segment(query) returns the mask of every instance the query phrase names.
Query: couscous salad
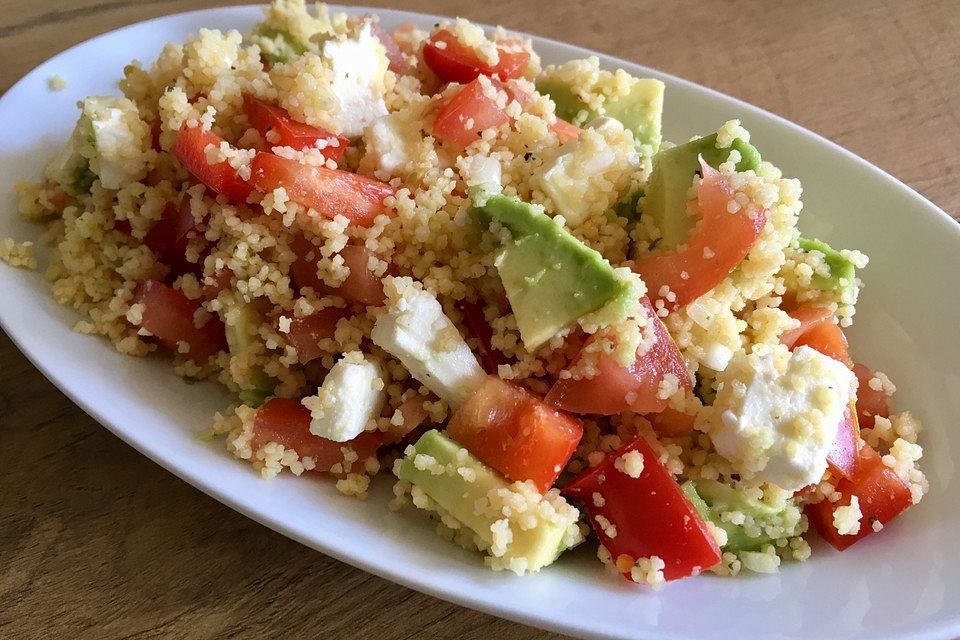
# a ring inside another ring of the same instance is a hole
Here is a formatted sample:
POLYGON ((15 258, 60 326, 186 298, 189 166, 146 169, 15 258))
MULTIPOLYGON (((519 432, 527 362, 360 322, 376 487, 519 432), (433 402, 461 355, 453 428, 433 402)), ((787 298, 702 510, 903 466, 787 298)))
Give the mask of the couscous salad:
MULTIPOLYGON (((610 571, 651 586, 702 573, 776 572, 782 561, 807 560, 815 534, 840 551, 874 533, 921 499, 929 486, 918 467, 920 422, 908 412, 893 412, 891 380, 855 360, 843 332, 853 321, 866 255, 800 235, 801 185, 762 158, 763 145, 736 121, 708 123, 692 140, 663 140, 660 121, 671 100, 661 81, 603 69, 595 57, 544 66, 529 40, 458 19, 423 30, 411 24, 388 30, 375 15, 349 16, 296 0, 276 0, 250 34, 202 29, 183 44, 169 43, 155 62, 125 67, 117 95, 83 98, 75 130, 36 183, 18 183, 21 215, 46 226, 40 241, 53 248, 44 272, 56 300, 81 314, 76 331, 105 337, 125 355, 166 357, 183 378, 218 380, 235 401, 202 432, 266 478, 282 473, 329 476, 342 493, 364 499, 374 476, 393 478, 393 508, 424 512, 450 541, 476 551, 492 569, 537 572, 578 544, 591 544, 610 571)), ((0 258, 16 267, 37 268, 31 244, 0 238, 0 258)))

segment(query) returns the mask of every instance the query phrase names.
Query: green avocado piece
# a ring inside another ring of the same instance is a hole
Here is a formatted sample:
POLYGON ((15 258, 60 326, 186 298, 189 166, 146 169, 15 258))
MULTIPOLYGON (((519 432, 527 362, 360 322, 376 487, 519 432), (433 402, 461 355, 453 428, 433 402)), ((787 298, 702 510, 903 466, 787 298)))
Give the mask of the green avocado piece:
POLYGON ((608 98, 598 110, 591 110, 572 91, 569 86, 560 81, 547 79, 537 84, 537 91, 543 95, 549 95, 556 105, 556 115, 580 127, 599 116, 611 117, 621 122, 624 127, 633 131, 636 146, 648 145, 648 156, 656 153, 662 141, 661 126, 665 85, 661 81, 654 79, 635 79, 629 93, 615 98, 608 98))
MULTIPOLYGON (((417 486, 442 508, 471 530, 489 546, 492 542, 492 526, 503 514, 494 517, 477 513, 475 505, 493 491, 512 491, 511 484, 497 472, 487 466, 456 442, 434 429, 423 434, 399 465, 398 476, 417 486), (445 468, 437 474, 437 468, 418 469, 415 459, 418 454, 429 456, 439 465, 445 468), (472 482, 464 479, 473 475, 472 482)), ((506 557, 526 558, 528 571, 536 571, 551 563, 567 548, 563 541, 566 536, 565 526, 540 519, 533 528, 525 529, 508 517, 514 540, 507 546, 506 557)))
POLYGON ((698 156, 702 155, 705 161, 715 168, 728 159, 731 149, 740 152, 741 159, 736 166, 737 171, 758 170, 761 162, 760 154, 753 146, 739 138, 734 139, 729 148, 720 149, 716 147, 717 137, 715 133, 660 152, 653 158, 653 170, 646 186, 646 194, 642 206, 643 214, 652 216, 662 234, 657 248, 670 250, 684 243, 697 220, 687 214, 687 195, 695 176, 700 170, 698 156))
MULTIPOLYGON (((256 335, 262 319, 259 313, 252 304, 246 302, 231 294, 227 294, 222 297, 224 304, 224 319, 225 333, 229 350, 232 356, 239 356, 252 346, 252 336, 256 335)), ((274 393, 276 381, 264 372, 262 368, 256 367, 250 374, 250 378, 246 386, 239 393, 240 400, 248 406, 256 408, 263 404, 274 393)))
POLYGON ((816 251, 822 253, 830 271, 830 276, 816 275, 812 278, 812 283, 817 289, 830 290, 839 292, 855 286, 855 267, 853 263, 831 247, 826 243, 817 239, 808 239, 801 236, 798 241, 799 247, 804 252, 816 251))
POLYGON ((759 551, 762 547, 778 538, 797 535, 800 518, 800 511, 792 501, 788 501, 785 506, 779 509, 744 495, 728 485, 712 480, 688 481, 682 483, 681 488, 701 516, 727 532, 727 542, 723 547, 723 551, 759 551), (754 523, 760 527, 762 532, 759 536, 751 536, 744 525, 738 525, 723 519, 720 514, 733 511, 740 512, 753 519, 754 523))
POLYGON ((260 41, 263 59, 272 64, 285 63, 291 58, 305 53, 308 49, 285 30, 267 27, 262 27, 254 34, 269 42, 269 44, 260 41))
POLYGON ((486 229, 494 220, 508 229, 513 238, 498 251, 495 262, 514 313, 524 346, 531 352, 581 317, 595 311, 625 291, 629 286, 617 278, 611 265, 598 252, 581 242, 543 213, 542 207, 526 203, 514 197, 491 195, 475 202, 475 214, 486 229))

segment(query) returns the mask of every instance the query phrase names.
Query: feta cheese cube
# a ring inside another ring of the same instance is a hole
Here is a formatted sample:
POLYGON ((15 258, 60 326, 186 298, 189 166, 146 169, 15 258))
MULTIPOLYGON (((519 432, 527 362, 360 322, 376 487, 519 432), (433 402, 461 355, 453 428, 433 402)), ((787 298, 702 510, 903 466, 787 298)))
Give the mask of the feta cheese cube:
POLYGON ((439 301, 430 293, 411 285, 405 288, 401 296, 389 302, 387 312, 378 317, 371 334, 373 342, 400 360, 412 376, 452 406, 458 406, 486 377, 483 369, 451 320, 445 315, 439 301))
POLYGON ((418 126, 412 123, 408 113, 401 111, 377 118, 364 130, 365 152, 363 164, 367 166, 378 179, 385 180, 406 175, 419 154, 418 148, 422 140, 418 126))
POLYGON ((355 438, 365 430, 375 428, 375 420, 379 415, 385 400, 385 387, 378 361, 357 351, 345 354, 333 367, 325 378, 316 395, 305 398, 300 402, 311 411, 310 433, 337 442, 346 442, 355 438))
POLYGON ((384 101, 385 77, 389 63, 382 45, 372 33, 371 26, 367 21, 360 30, 356 38, 331 39, 324 43, 323 54, 333 73, 331 89, 339 101, 340 111, 338 118, 344 137, 356 137, 361 135, 365 127, 378 118, 389 113, 384 101))
POLYGON ((764 355, 737 353, 718 377, 720 385, 714 405, 717 415, 709 433, 717 452, 729 460, 741 475, 774 484, 790 492, 820 480, 827 466, 827 457, 848 404, 855 395, 857 383, 854 375, 845 365, 806 346, 800 346, 791 353, 782 347, 764 355))

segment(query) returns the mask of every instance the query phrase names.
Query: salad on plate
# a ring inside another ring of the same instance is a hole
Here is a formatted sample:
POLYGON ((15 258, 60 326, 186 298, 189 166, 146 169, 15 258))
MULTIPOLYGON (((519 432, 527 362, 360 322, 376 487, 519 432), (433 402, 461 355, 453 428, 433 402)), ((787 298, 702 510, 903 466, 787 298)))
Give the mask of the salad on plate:
MULTIPOLYGON (((215 379, 230 389, 234 402, 203 432, 267 479, 282 473, 328 476, 342 493, 364 499, 373 477, 393 478, 395 497, 388 508, 422 511, 451 542, 476 551, 495 571, 538 572, 578 544, 591 544, 610 571, 650 586, 702 573, 776 572, 782 562, 807 560, 815 534, 840 551, 882 528, 922 498, 929 485, 918 467, 920 421, 909 412, 892 412, 893 381, 854 359, 843 332, 853 321, 866 255, 800 234, 801 185, 762 157, 763 146, 737 121, 708 123, 690 140, 663 140, 660 122, 670 100, 661 81, 602 68, 593 56, 545 67, 527 39, 456 18, 424 31, 410 24, 388 30, 374 15, 351 16, 295 0, 275 0, 251 33, 202 29, 183 44, 170 43, 149 67, 135 61, 123 69, 119 95, 85 97, 73 132, 37 182, 18 182, 21 215, 45 226, 40 241, 53 249, 43 272, 57 301, 81 314, 75 330, 104 337, 125 355, 166 357, 186 380, 215 379)), ((37 268, 32 243, 0 238, 0 258, 14 266, 37 268)))

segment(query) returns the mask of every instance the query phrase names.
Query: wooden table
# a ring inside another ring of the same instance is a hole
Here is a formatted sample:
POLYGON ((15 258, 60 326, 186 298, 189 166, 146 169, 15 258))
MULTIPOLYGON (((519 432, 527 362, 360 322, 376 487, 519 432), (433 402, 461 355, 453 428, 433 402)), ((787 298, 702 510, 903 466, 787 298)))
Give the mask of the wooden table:
MULTIPOLYGON (((307 549, 235 513, 162 470, 95 423, 43 378, 0 332, 0 638, 211 637, 232 636, 358 638, 547 638, 549 634, 452 605, 392 584, 307 549)), ((757 104, 828 137, 902 179, 957 218, 960 214, 960 81, 960 6, 952 0, 779 3, 757 0, 716 3, 621 0, 555 1, 551 9, 504 0, 386 1, 390 6, 463 16, 571 42, 650 65, 757 104)), ((197 0, 79 0, 72 2, 2 0, 0 18, 0 92, 45 59, 71 45, 108 30, 151 17, 227 2, 204 3, 197 0)))

